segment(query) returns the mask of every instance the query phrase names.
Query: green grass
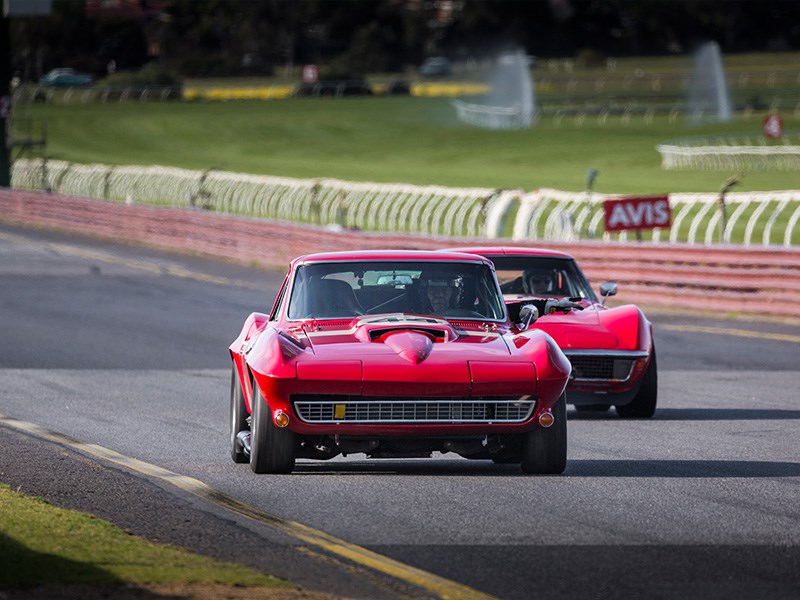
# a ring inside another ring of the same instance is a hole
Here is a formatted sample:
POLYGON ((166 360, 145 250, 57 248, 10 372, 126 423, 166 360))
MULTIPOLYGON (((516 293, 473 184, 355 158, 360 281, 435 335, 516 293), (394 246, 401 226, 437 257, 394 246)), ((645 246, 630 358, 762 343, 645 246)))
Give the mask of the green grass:
MULTIPOLYGON (((534 129, 514 131, 487 131, 459 124, 448 99, 404 97, 358 98, 220 102, 170 102, 55 105, 33 105, 30 115, 48 121, 48 157, 81 163, 164 165, 196 169, 215 168, 228 171, 307 178, 330 177, 354 181, 395 182, 465 187, 582 190, 589 167, 600 170, 594 190, 605 193, 715 192, 732 173, 727 171, 662 171, 656 145, 675 138, 699 136, 760 135, 763 113, 737 117, 732 123, 693 127, 680 120, 673 123, 664 115, 647 123, 642 116, 632 116, 629 123, 611 115, 604 124, 589 116, 580 124, 573 118, 544 118, 534 129)), ((746 171, 737 192, 798 188, 798 172, 746 171)), ((786 130, 800 128, 800 117, 783 114, 786 130)))
POLYGON ((153 584, 217 584, 232 586, 289 588, 286 583, 244 567, 203 557, 175 547, 149 542, 90 515, 55 507, 41 500, 15 492, 7 485, 0 486, 0 589, 14 589, 38 586, 54 586, 75 585, 105 586, 153 584))

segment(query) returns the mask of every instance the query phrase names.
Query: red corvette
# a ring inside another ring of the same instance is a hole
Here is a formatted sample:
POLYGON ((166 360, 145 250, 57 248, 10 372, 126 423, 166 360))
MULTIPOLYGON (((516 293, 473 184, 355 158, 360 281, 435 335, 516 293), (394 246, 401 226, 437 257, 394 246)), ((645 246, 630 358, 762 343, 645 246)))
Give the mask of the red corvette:
POLYGON ((291 473, 297 459, 326 459, 358 452, 374 458, 420 457, 451 451, 467 458, 492 460, 498 463, 519 463, 525 473, 561 473, 565 469, 567 443, 565 389, 571 372, 570 363, 548 333, 510 321, 491 261, 473 254, 405 251, 372 251, 307 255, 293 260, 270 314, 251 313, 229 351, 233 360, 230 411, 231 456, 236 463, 248 462, 255 473, 291 473))
POLYGON ((638 306, 628 305, 611 308, 605 306, 606 299, 617 293, 616 283, 605 283, 600 286, 601 302, 597 297, 573 257, 565 253, 546 249, 502 247, 462 248, 457 250, 487 257, 494 263, 501 288, 511 314, 522 304, 534 302, 541 317, 529 325, 551 335, 571 362, 572 374, 567 390, 568 401, 579 411, 606 411, 613 405, 618 415, 624 418, 649 418, 654 414, 657 402, 657 367, 652 325, 638 306))

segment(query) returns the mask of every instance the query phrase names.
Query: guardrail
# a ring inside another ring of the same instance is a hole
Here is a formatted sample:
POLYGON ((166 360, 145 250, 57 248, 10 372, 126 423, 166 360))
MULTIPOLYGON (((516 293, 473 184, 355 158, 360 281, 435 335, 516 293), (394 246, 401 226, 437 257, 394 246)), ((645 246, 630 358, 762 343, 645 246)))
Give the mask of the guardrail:
MULTIPOLYGON (((298 179, 240 174, 213 170, 199 171, 165 167, 86 165, 39 159, 19 159, 13 164, 12 186, 28 190, 53 190, 64 194, 132 203, 204 208, 217 212, 373 231, 418 233, 451 236, 512 237, 516 240, 537 240, 570 242, 576 240, 631 241, 627 232, 611 235, 603 232, 603 200, 620 196, 543 189, 534 191, 348 182, 331 179, 298 179)), ((645 241, 696 244, 727 243, 790 247, 800 244, 800 190, 769 192, 728 193, 722 206, 719 194, 669 194, 673 221, 669 231, 656 230, 642 234, 645 241)))
MULTIPOLYGON (((499 241, 476 237, 460 238, 374 233, 215 214, 203 210, 131 205, 51 194, 19 191, 0 188, 0 222, 70 231, 113 240, 217 257, 282 269, 297 255, 320 251, 393 248, 432 249, 471 245, 490 245, 499 241)), ((689 313, 711 311, 718 315, 763 316, 800 319, 800 249, 770 249, 717 246, 696 247, 683 244, 633 244, 588 242, 579 244, 549 243, 547 247, 563 250, 575 256, 594 285, 611 280, 620 283, 620 294, 612 299, 614 304, 635 303, 648 307, 689 313)))

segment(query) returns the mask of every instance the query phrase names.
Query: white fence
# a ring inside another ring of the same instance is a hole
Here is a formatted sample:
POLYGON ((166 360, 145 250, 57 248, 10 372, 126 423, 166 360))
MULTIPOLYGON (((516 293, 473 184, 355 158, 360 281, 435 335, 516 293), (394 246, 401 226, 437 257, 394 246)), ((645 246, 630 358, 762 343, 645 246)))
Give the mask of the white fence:
MULTIPOLYGON (((605 234, 603 200, 619 196, 569 192, 547 189, 534 191, 346 182, 332 179, 305 180, 214 171, 196 171, 165 167, 86 165, 37 159, 19 159, 13 165, 12 186, 20 189, 56 191, 63 194, 122 202, 205 209, 216 212, 372 231, 403 232, 445 236, 503 238, 512 237, 515 241, 640 240, 634 233, 605 234)), ((719 194, 671 194, 672 228, 645 232, 642 241, 700 244, 727 243, 750 245, 800 245, 800 190, 769 192, 728 193, 721 204, 719 194)))
POLYGON ((216 212, 374 231, 410 232, 451 236, 480 236, 484 234, 487 215, 496 213, 495 205, 508 206, 508 192, 485 188, 454 188, 397 184, 356 183, 330 179, 306 180, 215 171, 197 171, 155 166, 82 165, 60 161, 46 161, 39 159, 19 159, 13 165, 12 186, 21 189, 54 191, 62 194, 124 202, 183 207, 198 207, 216 212))
MULTIPOLYGON (((790 246, 800 244, 798 225, 800 218, 800 190, 788 191, 731 193, 724 196, 724 205, 720 200, 720 195, 712 193, 675 193, 668 195, 673 219, 669 230, 656 229, 647 233, 646 239, 653 242, 680 242, 692 244, 733 243, 747 245, 777 245, 790 246)), ((512 236, 515 240, 536 240, 569 241, 588 239, 628 241, 636 238, 633 233, 626 232, 610 235, 604 231, 604 218, 603 201, 622 196, 565 192, 556 190, 542 189, 522 196, 520 206, 514 221, 512 236)))

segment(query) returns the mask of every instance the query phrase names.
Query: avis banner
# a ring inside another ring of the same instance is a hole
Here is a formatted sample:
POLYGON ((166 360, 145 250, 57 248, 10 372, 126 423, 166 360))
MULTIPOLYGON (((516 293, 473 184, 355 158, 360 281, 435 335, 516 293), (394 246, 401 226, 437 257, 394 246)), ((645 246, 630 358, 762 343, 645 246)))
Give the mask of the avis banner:
POLYGON ((660 228, 669 228, 671 224, 671 211, 668 196, 653 196, 651 197, 630 197, 608 200, 604 200, 605 231, 612 232, 660 228))

